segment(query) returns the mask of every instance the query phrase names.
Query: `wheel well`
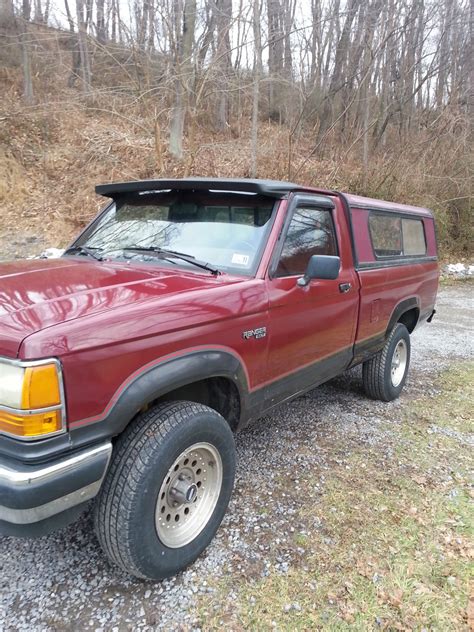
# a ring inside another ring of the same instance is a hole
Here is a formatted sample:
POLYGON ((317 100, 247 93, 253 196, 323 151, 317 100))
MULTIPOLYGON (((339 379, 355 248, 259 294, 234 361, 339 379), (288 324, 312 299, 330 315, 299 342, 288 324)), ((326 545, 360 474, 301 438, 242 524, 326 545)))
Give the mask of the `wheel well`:
POLYGON ((398 322, 405 325, 410 334, 412 333, 416 326, 418 322, 420 312, 418 308, 413 308, 403 313, 399 318, 398 322))
POLYGON ((230 379, 223 377, 212 377, 195 382, 178 388, 167 393, 151 404, 150 405, 165 401, 185 400, 204 404, 212 408, 222 415, 229 424, 232 430, 236 430, 241 417, 241 408, 240 395, 237 387, 230 379))

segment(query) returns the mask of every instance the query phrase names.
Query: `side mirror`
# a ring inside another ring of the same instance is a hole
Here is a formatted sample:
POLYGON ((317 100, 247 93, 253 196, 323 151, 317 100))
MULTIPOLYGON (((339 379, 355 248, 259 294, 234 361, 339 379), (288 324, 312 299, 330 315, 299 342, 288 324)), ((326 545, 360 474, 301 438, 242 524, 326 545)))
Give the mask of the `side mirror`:
POLYGON ((297 284, 302 287, 307 286, 312 279, 319 279, 334 280, 338 278, 340 266, 340 257, 336 256, 320 255, 313 255, 310 259, 308 263, 305 275, 297 280, 297 284))

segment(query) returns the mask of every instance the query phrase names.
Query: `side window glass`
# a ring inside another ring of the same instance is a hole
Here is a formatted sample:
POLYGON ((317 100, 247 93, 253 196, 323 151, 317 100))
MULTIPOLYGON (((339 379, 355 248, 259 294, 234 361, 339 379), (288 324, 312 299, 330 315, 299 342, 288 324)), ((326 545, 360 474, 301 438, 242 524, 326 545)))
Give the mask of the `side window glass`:
POLYGON ((404 255, 422 255, 426 254, 426 244, 423 223, 421 220, 404 219, 402 221, 403 245, 404 255))
POLYGON ((401 217, 372 213, 369 218, 369 226, 374 252, 377 257, 385 257, 389 258, 405 256, 422 255, 426 254, 426 244, 424 232, 423 222, 418 219, 401 218, 401 217))
POLYGON ((321 210, 310 208, 298 208, 293 214, 285 240, 276 272, 276 276, 304 275, 309 259, 314 255, 337 255, 337 246, 332 216, 330 210, 321 210))
POLYGON ((369 224, 373 247, 375 255, 379 257, 390 257, 402 255, 402 240, 401 219, 398 217, 391 217, 387 215, 383 215, 371 214, 369 220, 369 224))

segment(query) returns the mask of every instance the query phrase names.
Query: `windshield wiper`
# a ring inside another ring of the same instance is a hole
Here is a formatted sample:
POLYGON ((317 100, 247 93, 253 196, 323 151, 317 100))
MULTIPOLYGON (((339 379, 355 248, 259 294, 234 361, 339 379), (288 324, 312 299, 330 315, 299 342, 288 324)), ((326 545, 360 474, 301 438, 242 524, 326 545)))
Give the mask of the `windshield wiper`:
POLYGON ((174 258, 180 259, 202 269, 210 271, 213 275, 217 275, 221 274, 220 270, 212 266, 205 262, 198 260, 192 255, 185 253, 178 252, 173 250, 168 250, 160 247, 134 246, 122 248, 123 251, 128 251, 140 253, 144 253, 159 256, 174 258))
POLYGON ((103 257, 99 254, 95 252, 91 249, 83 246, 77 246, 72 246, 66 249, 63 254, 73 253, 75 252, 82 253, 95 259, 99 261, 103 261, 103 257))

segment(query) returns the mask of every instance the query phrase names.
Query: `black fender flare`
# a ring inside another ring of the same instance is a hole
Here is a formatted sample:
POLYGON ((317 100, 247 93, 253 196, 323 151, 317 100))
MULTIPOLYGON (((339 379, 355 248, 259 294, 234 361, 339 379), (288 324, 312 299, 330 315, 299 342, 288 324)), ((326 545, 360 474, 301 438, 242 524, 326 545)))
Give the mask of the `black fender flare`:
MULTIPOLYGON (((404 300, 397 304, 393 311, 388 324, 386 331, 386 340, 390 333, 403 314, 415 308, 418 309, 420 315, 420 303, 418 297, 411 297, 404 300)), ((419 315, 418 318, 419 321, 419 315)))
POLYGON ((224 377, 230 379, 238 390, 241 403, 241 414, 245 414, 249 390, 247 373, 241 357, 229 351, 209 348, 204 350, 192 351, 170 359, 158 360, 150 366, 145 367, 120 387, 103 413, 96 418, 86 419, 76 423, 71 430, 71 439, 74 447, 102 440, 120 434, 141 409, 149 403, 176 389, 198 381, 214 377, 224 377))

